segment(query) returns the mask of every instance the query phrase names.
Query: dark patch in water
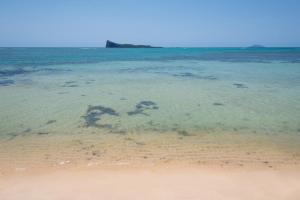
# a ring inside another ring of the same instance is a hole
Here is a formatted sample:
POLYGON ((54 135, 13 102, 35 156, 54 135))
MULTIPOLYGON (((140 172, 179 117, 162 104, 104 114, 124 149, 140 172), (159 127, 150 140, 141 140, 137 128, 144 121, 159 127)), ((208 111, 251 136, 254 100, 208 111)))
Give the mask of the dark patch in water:
POLYGON ((31 70, 25 70, 21 68, 17 68, 15 69, 8 69, 0 70, 0 76, 12 76, 17 75, 24 74, 32 72, 31 70))
POLYGON ((76 83, 76 81, 66 81, 65 84, 71 84, 76 83))
MULTIPOLYGON (((118 134, 123 135, 124 135, 128 132, 125 130, 111 130, 110 133, 118 134)), ((112 126, 112 128, 113 128, 113 127, 112 126)))
POLYGON ((155 105, 157 104, 151 101, 142 101, 136 105, 136 108, 139 109, 157 109, 159 108, 155 105))
POLYGON ((15 84, 15 81, 11 80, 0 80, 0 86, 9 86, 15 84))
POLYGON ((214 106, 223 106, 225 104, 221 103, 215 102, 217 103, 213 103, 214 106))
POLYGON ((133 111, 128 112, 126 113, 130 116, 140 114, 147 115, 147 116, 149 115, 142 112, 144 111, 139 110, 135 110, 133 111))
POLYGON ((177 134, 184 136, 191 136, 193 135, 184 130, 180 130, 176 132, 179 133, 177 134))
POLYGON ((98 128, 104 128, 109 129, 113 129, 113 125, 109 124, 102 124, 104 125, 98 124, 98 128))
POLYGON ((48 124, 46 125, 51 124, 56 122, 56 120, 50 120, 49 121, 48 120, 46 124, 48 124))
POLYGON ((119 115, 116 111, 111 108, 102 106, 93 106, 89 105, 88 110, 87 108, 86 115, 82 117, 84 118, 86 123, 86 127, 90 127, 105 128, 111 129, 113 128, 112 125, 108 124, 101 125, 96 123, 101 120, 102 115, 104 115, 119 116, 119 115))
POLYGON ((73 70, 69 69, 62 69, 48 68, 43 68, 39 69, 32 72, 43 72, 41 71, 50 72, 69 72, 73 70))
POLYGON ((189 119, 193 118, 192 117, 190 113, 185 113, 185 116, 189 119))
POLYGON ((136 107, 134 111, 127 112, 127 114, 131 116, 132 115, 140 114, 147 115, 149 115, 143 112, 146 110, 155 110, 159 109, 159 108, 155 102, 151 101, 143 101, 139 102, 136 106, 136 107))
POLYGON ((36 134, 41 135, 46 135, 50 133, 48 132, 39 132, 36 134))
POLYGON ((122 97, 122 98, 119 99, 121 100, 124 101, 122 100, 127 100, 127 99, 122 97))
POLYGON ((61 86, 63 87, 78 87, 78 84, 77 86, 76 81, 67 81, 64 83, 65 84, 61 86))
POLYGON ((70 92, 59 92, 56 94, 68 94, 70 92))
POLYGON ((19 135, 15 133, 9 133, 8 136, 10 137, 6 140, 9 141, 10 141, 14 139, 19 135))
POLYGON ((94 82, 92 81, 85 81, 85 84, 92 84, 94 82))
POLYGON ((91 84, 96 80, 92 79, 89 79, 91 80, 87 80, 86 79, 85 84, 91 84))
POLYGON ((237 87, 238 88, 248 88, 245 84, 239 83, 234 83, 233 85, 237 87))
POLYGON ((61 87, 73 87, 71 88, 75 87, 78 87, 78 85, 74 84, 70 85, 64 85, 61 87))
POLYGON ((173 76, 178 77, 190 77, 197 78, 197 75, 194 74, 189 72, 185 72, 185 73, 174 74, 173 76))
POLYGON ((133 141, 135 140, 129 137, 125 137, 127 138, 124 138, 124 140, 133 141))
POLYGON ((65 69, 61 69, 47 68, 43 68, 35 69, 37 68, 30 69, 26 69, 19 67, 11 69, 6 69, 0 70, 0 76, 8 76, 23 75, 31 73, 40 72, 55 72, 66 71, 70 71, 72 70, 65 69))
POLYGON ((14 139, 19 136, 21 136, 32 131, 32 129, 30 128, 28 128, 23 131, 19 133, 9 133, 8 135, 10 136, 8 140, 7 141, 13 140, 14 139))
POLYGON ((151 121, 147 122, 148 125, 153 126, 154 126, 154 124, 153 120, 149 120, 151 121))
POLYGON ((27 129, 23 131, 23 133, 27 133, 31 131, 32 129, 31 128, 27 128, 27 129))
POLYGON ((217 80, 217 78, 213 76, 200 76, 199 79, 212 80, 217 80))
POLYGON ((217 78, 211 75, 206 76, 202 76, 188 72, 183 72, 185 73, 174 74, 172 75, 176 77, 191 78, 199 79, 208 80, 216 80, 217 78))

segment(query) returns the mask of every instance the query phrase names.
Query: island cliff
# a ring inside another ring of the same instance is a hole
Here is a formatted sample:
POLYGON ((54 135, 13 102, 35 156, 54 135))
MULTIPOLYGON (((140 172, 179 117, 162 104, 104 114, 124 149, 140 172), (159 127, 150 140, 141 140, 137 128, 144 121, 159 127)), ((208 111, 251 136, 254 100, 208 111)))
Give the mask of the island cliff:
POLYGON ((126 44, 120 44, 107 40, 106 43, 106 48, 162 48, 160 47, 153 47, 149 45, 142 45, 126 44))
POLYGON ((257 44, 255 44, 253 45, 246 48, 267 48, 265 46, 257 44))

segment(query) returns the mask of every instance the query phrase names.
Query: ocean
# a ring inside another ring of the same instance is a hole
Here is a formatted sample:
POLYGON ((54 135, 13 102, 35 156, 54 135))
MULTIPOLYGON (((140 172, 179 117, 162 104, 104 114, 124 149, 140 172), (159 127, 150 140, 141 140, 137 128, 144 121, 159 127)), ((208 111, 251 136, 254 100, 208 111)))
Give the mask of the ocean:
POLYGON ((260 164, 272 167, 287 164, 299 165, 300 155, 300 48, 177 48, 131 49, 79 48, 0 48, 0 162, 4 169, 14 169, 21 166, 31 167, 59 165, 69 163, 76 165, 96 163, 98 165, 122 164, 127 165, 136 164, 187 163, 198 164, 239 165, 260 164))

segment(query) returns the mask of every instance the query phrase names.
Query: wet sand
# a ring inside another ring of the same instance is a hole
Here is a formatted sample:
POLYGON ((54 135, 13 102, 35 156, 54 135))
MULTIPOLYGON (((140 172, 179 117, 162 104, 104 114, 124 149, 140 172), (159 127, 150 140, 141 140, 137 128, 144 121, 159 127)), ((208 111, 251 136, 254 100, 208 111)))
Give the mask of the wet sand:
POLYGON ((229 133, 225 134, 207 134, 187 135, 176 133, 165 133, 160 135, 146 134, 128 134, 124 135, 116 134, 85 134, 76 135, 48 134, 17 136, 10 140, 1 141, 0 150, 0 200, 13 200, 22 199, 26 200, 81 199, 180 199, 238 199, 257 199, 298 200, 300 196, 300 168, 298 139, 293 144, 291 139, 279 136, 265 137, 229 133))
POLYGON ((172 200, 181 199, 202 199, 219 200, 223 199, 238 200, 242 199, 247 200, 253 199, 260 200, 298 200, 300 197, 300 170, 241 170, 243 169, 202 168, 172 167, 151 168, 134 168, 128 169, 124 168, 106 169, 76 170, 63 170, 47 173, 21 174, 0 178, 0 199, 5 200, 48 200, 59 199, 57 200, 70 199, 74 200, 81 199, 131 199, 168 199, 172 200))
POLYGON ((274 136, 254 135, 227 133, 218 134, 200 133, 194 134, 190 132, 191 135, 184 135, 176 133, 168 133, 160 134, 148 132, 141 134, 90 134, 86 133, 73 135, 69 134, 32 134, 15 137, 9 140, 3 140, 0 144, 0 174, 5 175, 9 175, 24 171, 27 173, 52 169, 52 170, 86 168, 94 167, 98 168, 119 166, 134 167, 154 167, 176 165, 174 166, 218 167, 233 168, 238 167, 248 169, 274 169, 278 170, 287 168, 300 169, 299 141, 299 137, 292 138, 287 136, 274 136))

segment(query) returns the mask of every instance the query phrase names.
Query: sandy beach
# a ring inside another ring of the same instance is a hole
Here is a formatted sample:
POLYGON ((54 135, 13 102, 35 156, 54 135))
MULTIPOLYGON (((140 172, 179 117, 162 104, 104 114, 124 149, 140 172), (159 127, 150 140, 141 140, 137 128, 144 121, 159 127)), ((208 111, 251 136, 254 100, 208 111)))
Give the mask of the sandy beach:
POLYGON ((149 135, 119 135, 91 134, 63 135, 22 136, 17 137, 12 140, 2 142, 0 148, 0 200, 52 200, 111 199, 115 200, 122 199, 206 199, 219 200, 228 199, 263 200, 267 199, 298 200, 300 196, 300 173, 297 140, 293 143, 288 140, 289 148, 285 148, 284 137, 252 138, 230 134, 230 138, 226 135, 215 137, 211 135, 187 136, 180 138, 175 134, 166 134, 157 136, 149 135))
POLYGON ((226 1, 225 5, 213 0, 167 1, 152 0, 148 1, 125 0, 121 1, 55 1, 0 1, 0 200, 300 200, 300 11, 300 1, 293 0, 279 1, 226 1))
POLYGON ((113 169, 70 170, 61 170, 44 173, 27 174, 21 173, 0 178, 0 199, 3 200, 51 200, 55 199, 60 200, 71 199, 75 200, 84 199, 131 199, 168 199, 172 200, 179 199, 202 199, 221 200, 225 199, 236 200, 242 199, 247 200, 267 200, 271 199, 284 200, 296 200, 300 198, 300 170, 268 170, 264 169, 256 170, 226 169, 218 168, 210 169, 206 168, 182 167, 162 167, 160 168, 150 168, 128 169, 123 168, 113 169))

